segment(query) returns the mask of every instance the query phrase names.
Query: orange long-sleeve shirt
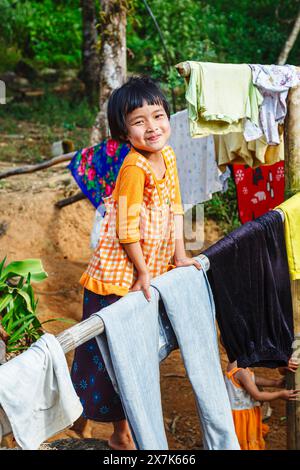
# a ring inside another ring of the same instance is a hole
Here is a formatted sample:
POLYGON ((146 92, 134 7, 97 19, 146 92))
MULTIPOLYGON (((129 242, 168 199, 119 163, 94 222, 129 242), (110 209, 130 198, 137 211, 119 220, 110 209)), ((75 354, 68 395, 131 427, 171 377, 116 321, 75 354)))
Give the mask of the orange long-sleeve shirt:
POLYGON ((167 271, 175 249, 174 214, 183 214, 176 163, 176 157, 171 147, 167 146, 162 151, 166 167, 166 171, 163 179, 158 180, 147 158, 132 149, 125 158, 117 178, 115 189, 110 197, 105 199, 105 203, 107 211, 102 223, 99 242, 87 269, 81 278, 80 283, 86 288, 98 294, 105 295, 112 293, 119 295, 125 295, 133 284, 136 277, 135 268, 122 246, 123 243, 131 243, 140 241, 145 261, 152 278, 167 271))

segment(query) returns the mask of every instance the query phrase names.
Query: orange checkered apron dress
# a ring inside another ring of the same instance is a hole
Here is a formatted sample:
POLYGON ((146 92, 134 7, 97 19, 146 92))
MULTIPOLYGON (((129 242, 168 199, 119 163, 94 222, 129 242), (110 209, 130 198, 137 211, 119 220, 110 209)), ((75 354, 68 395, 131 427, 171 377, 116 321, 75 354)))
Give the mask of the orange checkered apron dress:
MULTIPOLYGON (((175 155, 171 147, 166 147, 162 150, 166 165, 166 173, 164 179, 157 180, 150 164, 145 157, 139 154, 135 164, 144 170, 146 177, 143 198, 140 213, 140 243, 149 273, 152 278, 164 273, 173 267, 170 263, 175 250, 174 204, 175 200, 175 184, 177 172, 175 155)), ((86 271, 81 277, 80 282, 84 287, 100 295, 105 295, 113 293, 121 296, 126 294, 135 282, 136 272, 133 264, 130 260, 122 246, 117 235, 117 201, 113 198, 114 194, 104 200, 106 212, 101 228, 99 242, 86 271)))

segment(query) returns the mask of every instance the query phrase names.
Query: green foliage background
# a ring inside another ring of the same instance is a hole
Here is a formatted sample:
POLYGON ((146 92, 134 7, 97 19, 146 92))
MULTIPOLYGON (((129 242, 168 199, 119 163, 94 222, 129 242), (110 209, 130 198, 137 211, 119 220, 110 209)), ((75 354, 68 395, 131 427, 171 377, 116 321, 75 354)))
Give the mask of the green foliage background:
MULTIPOLYGON (((156 17, 165 39, 171 65, 186 59, 197 60, 242 63, 275 63, 291 29, 300 4, 299 0, 147 0, 156 17)), ((0 32, 0 71, 8 68, 21 57, 41 66, 66 68, 71 67, 80 68, 82 35, 81 26, 81 9, 79 0, 0 0, 1 27, 0 32)), ((128 0, 129 8, 127 29, 128 69, 130 73, 148 73, 167 84, 166 93, 173 87, 180 107, 184 105, 182 81, 173 67, 168 67, 165 52, 153 21, 148 13, 142 0, 128 0)), ((298 64, 300 60, 300 45, 298 40, 289 57, 289 63, 298 64)), ((101 2, 94 0, 98 10, 101 2)))
POLYGON ((1 23, 0 38, 3 44, 19 51, 22 58, 33 59, 45 66, 79 66, 81 59, 81 42, 82 38, 81 29, 81 12, 79 6, 79 1, 69 0, 58 1, 54 0, 33 1, 23 0, 0 0, 0 11, 1 23))
MULTIPOLYGON (((175 63, 188 58, 192 60, 214 60, 232 62, 243 62, 270 63, 275 62, 292 26, 289 20, 295 18, 299 7, 299 0, 148 0, 148 3, 157 19, 164 36, 171 60, 175 63)), ((0 39, 2 43, 19 51, 22 56, 38 61, 47 66, 80 66, 81 56, 81 12, 79 0, 0 0, 0 12, 1 22, 0 39)), ((129 68, 133 71, 148 71, 160 77, 166 74, 166 60, 159 36, 142 0, 131 0, 128 17, 127 42, 130 51, 129 60, 129 68)), ((299 63, 300 48, 299 43, 294 46, 289 59, 290 63, 299 63)), ((97 7, 101 3, 96 1, 97 7)))

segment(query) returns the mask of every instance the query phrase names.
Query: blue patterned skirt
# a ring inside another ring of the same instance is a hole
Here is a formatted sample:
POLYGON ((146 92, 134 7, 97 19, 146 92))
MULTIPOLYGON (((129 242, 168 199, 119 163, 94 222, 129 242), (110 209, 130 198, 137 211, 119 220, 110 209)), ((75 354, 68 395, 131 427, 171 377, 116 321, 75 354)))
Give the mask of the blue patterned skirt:
MULTIPOLYGON (((77 348, 76 348, 71 371, 71 378, 76 392, 79 397, 83 407, 83 416, 88 419, 103 422, 112 422, 126 419, 119 396, 115 391, 107 371, 99 348, 95 339, 93 338, 77 348)), ((102 296, 85 289, 84 291, 83 314, 82 320, 89 318, 92 314, 117 301, 120 297, 114 294, 102 296)))

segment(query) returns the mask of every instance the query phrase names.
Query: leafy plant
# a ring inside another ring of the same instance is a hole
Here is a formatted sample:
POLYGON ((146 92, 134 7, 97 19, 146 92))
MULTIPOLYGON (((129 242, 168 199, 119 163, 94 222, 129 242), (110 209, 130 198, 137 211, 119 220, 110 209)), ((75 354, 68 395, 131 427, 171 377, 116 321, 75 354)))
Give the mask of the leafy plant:
POLYGON ((2 334, 4 333, 7 339, 7 352, 14 352, 26 349, 41 336, 44 332, 42 325, 51 321, 65 321, 71 323, 74 321, 61 318, 52 319, 41 323, 37 316, 37 306, 38 302, 35 298, 33 289, 30 282, 40 282, 47 278, 47 274, 44 270, 40 259, 29 259, 12 262, 5 266, 6 257, 0 264, 0 324, 2 327, 2 334))
POLYGON ((81 17, 80 4, 79 0, 46 0, 42 1, 30 0, 0 0, 0 13, 3 23, 0 33, 0 39, 3 39, 8 46, 14 45, 21 51, 22 57, 33 59, 47 66, 55 66, 60 65, 66 67, 73 65, 80 65, 81 57, 81 42, 82 38, 81 27, 81 17))

